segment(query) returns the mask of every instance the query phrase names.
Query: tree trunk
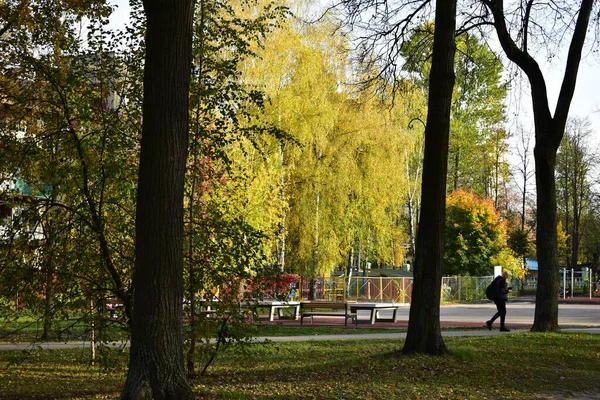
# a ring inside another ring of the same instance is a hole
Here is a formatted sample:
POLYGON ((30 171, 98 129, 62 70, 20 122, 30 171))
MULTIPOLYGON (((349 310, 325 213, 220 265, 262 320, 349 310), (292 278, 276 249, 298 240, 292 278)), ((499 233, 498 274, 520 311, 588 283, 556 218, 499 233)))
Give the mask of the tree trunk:
POLYGON ((574 153, 574 161, 572 191, 573 215, 572 240, 571 242, 572 246, 571 257, 574 269, 578 267, 578 259, 580 236, 581 211, 582 213, 585 194, 585 183, 587 169, 583 161, 583 150, 577 146, 574 153), (579 162, 580 158, 581 153, 581 162, 579 162))
POLYGON ((188 141, 188 119, 193 9, 194 0, 183 0, 173 3, 155 0, 144 0, 144 7, 147 18, 142 137, 138 184, 136 227, 136 259, 134 277, 134 309, 132 317, 132 333, 128 376, 120 398, 129 400, 146 399, 185 400, 194 398, 185 374, 183 351, 182 320, 183 292, 183 207, 184 184, 188 141))
POLYGON ((459 186, 459 167, 460 149, 457 148, 454 159, 454 163, 453 184, 453 191, 454 191, 458 190, 459 186))
POLYGON ((188 282, 188 290, 187 294, 189 301, 189 308, 188 321, 190 330, 189 333, 189 345, 186 360, 187 373, 190 378, 196 376, 194 359, 195 361, 198 332, 198 322, 196 312, 196 295, 197 289, 194 251, 195 225, 195 216, 194 211, 198 176, 197 167, 199 155, 197 140, 192 144, 193 157, 191 185, 188 201, 188 282))
POLYGON ((425 144, 421 212, 417 239, 413 289, 407 336, 402 352, 406 354, 421 353, 436 355, 446 354, 448 351, 441 335, 440 323, 441 273, 444 248, 444 237, 448 148, 452 94, 455 78, 454 69, 456 9, 456 0, 445 1, 437 0, 436 5, 435 27, 432 64, 430 78, 427 122, 425 132, 425 144))
MULTIPOLYGON (((41 338, 42 342, 50 339, 51 328, 54 317, 54 287, 55 267, 54 262, 55 240, 55 223, 50 219, 49 222, 43 226, 45 237, 45 242, 43 250, 43 257, 44 263, 43 267, 45 274, 45 283, 44 288, 45 296, 44 303, 43 332, 41 338)), ((52 203, 55 199, 55 190, 52 193, 52 203)))
POLYGON ((285 272, 286 239, 286 220, 287 216, 286 191, 285 164, 284 144, 280 144, 280 160, 282 168, 280 179, 280 185, 281 189, 280 194, 281 205, 280 218, 279 235, 278 239, 279 243, 278 262, 281 273, 285 272))
POLYGON ((569 236, 571 223, 570 215, 571 211, 570 206, 570 190, 573 188, 570 188, 569 183, 570 170, 567 160, 567 165, 565 170, 564 183, 564 198, 565 220, 564 231, 568 234, 566 241, 567 247, 566 262, 566 266, 572 268, 571 258, 569 254, 572 254, 572 238, 569 236))
POLYGON ((537 203, 537 228, 536 235, 538 239, 536 243, 537 254, 539 265, 534 322, 532 331, 553 331, 558 329, 558 302, 559 270, 557 240, 557 213, 556 204, 555 173, 556 150, 553 148, 543 147, 538 140, 534 149, 536 171, 537 203))

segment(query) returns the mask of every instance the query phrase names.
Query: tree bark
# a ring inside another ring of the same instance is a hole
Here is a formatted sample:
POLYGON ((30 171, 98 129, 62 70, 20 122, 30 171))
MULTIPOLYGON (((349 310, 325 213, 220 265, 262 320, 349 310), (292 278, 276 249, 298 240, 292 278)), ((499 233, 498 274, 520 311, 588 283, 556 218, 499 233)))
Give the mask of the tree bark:
POLYGON ((559 269, 557 239, 557 219, 555 177, 556 149, 552 146, 551 148, 545 147, 537 140, 534 152, 536 170, 537 212, 536 247, 539 266, 536 296, 536 305, 532 330, 537 331, 554 331, 558 329, 558 301, 559 269))
POLYGON ((188 118, 191 59, 192 27, 194 0, 171 2, 157 0, 143 0, 147 21, 144 81, 143 121, 138 186, 136 224, 136 259, 134 275, 134 309, 132 317, 132 333, 128 376, 121 396, 122 400, 153 399, 190 400, 194 398, 185 374, 183 351, 182 320, 183 292, 183 201, 189 125, 188 118))
POLYGON ((442 338, 439 318, 440 314, 442 263, 445 242, 444 238, 448 149, 452 95, 455 78, 454 69, 455 46, 456 0, 437 0, 436 5, 435 26, 432 65, 430 74, 427 122, 425 132, 425 146, 422 185, 422 200, 417 241, 412 299, 409 317, 409 325, 405 344, 402 350, 403 354, 423 353, 433 355, 441 355, 449 352, 442 338))

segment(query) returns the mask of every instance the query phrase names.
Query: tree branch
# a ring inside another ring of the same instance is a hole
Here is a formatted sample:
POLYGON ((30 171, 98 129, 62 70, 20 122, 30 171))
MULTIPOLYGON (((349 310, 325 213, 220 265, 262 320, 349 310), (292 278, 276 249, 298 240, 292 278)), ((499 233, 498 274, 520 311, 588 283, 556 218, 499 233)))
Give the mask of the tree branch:
POLYGON ((563 126, 562 132, 566 123, 568 113, 573 96, 580 63, 582 54, 582 50, 586 35, 594 1, 592 0, 582 0, 580 9, 575 28, 569 49, 565 72, 558 99, 555 114, 555 120, 563 126))

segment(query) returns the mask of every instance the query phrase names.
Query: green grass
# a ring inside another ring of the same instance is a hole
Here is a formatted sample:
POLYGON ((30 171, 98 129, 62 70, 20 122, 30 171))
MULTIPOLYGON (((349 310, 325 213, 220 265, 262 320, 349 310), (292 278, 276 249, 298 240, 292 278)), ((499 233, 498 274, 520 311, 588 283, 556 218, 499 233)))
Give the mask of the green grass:
MULTIPOLYGON (((43 332, 43 324, 42 317, 37 315, 24 315, 14 319, 0 318, 0 342, 34 342, 39 340, 43 332)), ((83 318, 83 314, 72 313, 63 319, 55 318, 52 323, 50 334, 50 340, 56 341, 69 340, 84 340, 88 339, 91 328, 90 323, 83 318)), ((116 320, 111 320, 107 318, 103 322, 102 334, 105 339, 111 341, 127 338, 128 334, 122 321, 116 320)), ((98 334, 98 325, 96 322, 96 334, 98 334)))
MULTIPOLYGON (((599 390, 600 362, 600 335, 572 333, 552 334, 524 333, 489 337, 449 337, 444 339, 452 355, 441 357, 399 357, 398 353, 403 344, 403 340, 326 341, 259 344, 232 348, 220 354, 206 376, 193 381, 193 387, 198 398, 209 399, 505 399, 531 399, 541 392, 575 393, 599 390)), ((117 397, 125 376, 127 354, 112 350, 104 368, 89 365, 89 350, 82 349, 60 350, 35 349, 29 352, 15 351, 0 351, 0 399, 113 399, 117 397)))
MULTIPOLYGON (((380 328, 356 327, 352 325, 344 326, 316 326, 306 325, 302 327, 281 325, 259 324, 254 327, 248 326, 248 331, 254 336, 282 336, 315 335, 396 332, 405 331, 405 329, 391 328, 380 328)), ((36 318, 27 316, 14 320, 7 321, 0 318, 0 343, 17 342, 35 342, 39 340, 43 331, 41 318, 36 318)), ((74 317, 67 320, 54 321, 51 340, 85 340, 89 339, 90 325, 80 318, 74 317)), ((120 321, 106 320, 103 334, 107 341, 124 340, 128 337, 124 324, 120 321)))
POLYGON ((255 337, 258 336, 293 336, 306 335, 310 336, 327 335, 363 334, 376 333, 406 332, 406 329, 394 328, 381 328, 357 327, 349 325, 347 326, 316 326, 306 325, 301 327, 297 326, 275 325, 268 325, 257 325, 253 332, 255 337))

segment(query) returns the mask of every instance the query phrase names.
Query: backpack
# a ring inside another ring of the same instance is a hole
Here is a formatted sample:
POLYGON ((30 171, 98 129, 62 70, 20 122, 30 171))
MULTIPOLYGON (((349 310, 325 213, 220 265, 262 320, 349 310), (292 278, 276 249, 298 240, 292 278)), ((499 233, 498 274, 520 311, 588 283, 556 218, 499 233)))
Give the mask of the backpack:
POLYGON ((498 288, 497 285, 498 279, 494 279, 488 286, 486 289, 486 297, 490 300, 494 300, 497 296, 498 292, 498 288))

